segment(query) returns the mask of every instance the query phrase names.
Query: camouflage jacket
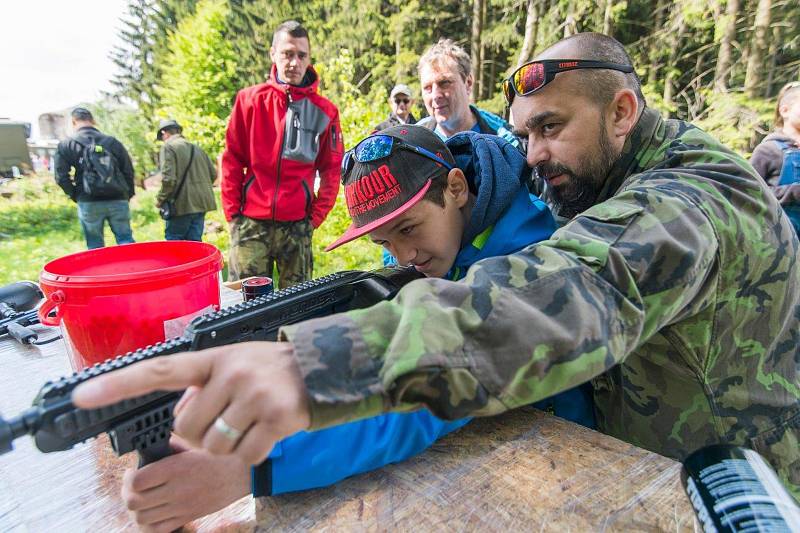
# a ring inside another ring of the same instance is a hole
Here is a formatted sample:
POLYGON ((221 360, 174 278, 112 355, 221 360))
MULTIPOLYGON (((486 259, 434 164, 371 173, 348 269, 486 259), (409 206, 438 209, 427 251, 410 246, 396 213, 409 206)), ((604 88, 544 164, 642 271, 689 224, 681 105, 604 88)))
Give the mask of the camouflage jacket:
POLYGON ((613 436, 679 460, 703 445, 720 442, 743 444, 764 454, 795 495, 800 495, 800 397, 798 335, 800 312, 800 266, 797 262, 798 240, 780 206, 749 164, 704 132, 685 122, 661 119, 655 111, 645 110, 607 181, 598 203, 555 232, 551 238, 507 257, 490 258, 476 263, 460 283, 436 279, 417 280, 404 288, 394 300, 371 308, 318 319, 285 328, 282 337, 291 341, 306 383, 314 428, 388 411, 410 409, 424 405, 443 418, 490 415, 541 399, 592 379, 600 430, 613 436))

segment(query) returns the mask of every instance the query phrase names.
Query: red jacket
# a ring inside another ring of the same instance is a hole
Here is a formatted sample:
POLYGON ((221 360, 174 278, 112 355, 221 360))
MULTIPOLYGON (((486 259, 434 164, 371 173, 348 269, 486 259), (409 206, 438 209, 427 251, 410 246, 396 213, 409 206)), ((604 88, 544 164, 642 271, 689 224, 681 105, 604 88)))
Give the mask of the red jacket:
POLYGON ((306 87, 298 87, 277 82, 276 70, 273 65, 269 80, 265 83, 246 88, 238 92, 228 125, 226 136, 226 148, 223 154, 221 190, 224 214, 228 221, 240 214, 256 219, 269 219, 281 221, 297 221, 310 216, 314 228, 318 227, 324 220, 336 201, 340 179, 340 166, 343 153, 343 144, 337 107, 318 93, 318 77, 312 66, 308 68, 315 81, 306 87), (318 172, 320 179, 318 194, 314 196, 314 184, 318 172))

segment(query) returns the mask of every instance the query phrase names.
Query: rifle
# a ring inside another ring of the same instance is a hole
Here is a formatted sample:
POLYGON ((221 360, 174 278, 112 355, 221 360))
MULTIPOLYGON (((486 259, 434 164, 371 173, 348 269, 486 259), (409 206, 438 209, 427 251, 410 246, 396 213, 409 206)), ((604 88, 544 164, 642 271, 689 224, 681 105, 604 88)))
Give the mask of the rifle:
POLYGON ((116 357, 54 382, 45 383, 30 408, 8 421, 0 417, 0 455, 13 450, 13 439, 30 434, 41 452, 63 451, 104 432, 108 433, 114 451, 120 455, 136 450, 140 457, 140 467, 170 455, 169 438, 173 424, 173 410, 183 391, 158 391, 101 408, 87 410, 76 408, 71 401, 71 393, 76 386, 95 377, 127 366, 146 359, 247 341, 276 340, 278 329, 285 325, 353 309, 363 308, 393 297, 403 285, 422 276, 412 268, 389 268, 371 272, 347 271, 336 273, 195 318, 187 327, 184 335, 116 357))

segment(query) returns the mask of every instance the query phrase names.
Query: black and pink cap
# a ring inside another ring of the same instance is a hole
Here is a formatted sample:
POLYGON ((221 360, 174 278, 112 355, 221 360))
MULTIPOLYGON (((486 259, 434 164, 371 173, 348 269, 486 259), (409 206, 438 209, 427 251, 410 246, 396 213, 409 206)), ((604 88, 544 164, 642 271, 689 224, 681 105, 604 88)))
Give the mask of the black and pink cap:
MULTIPOLYGON (((324 250, 329 251, 368 233, 397 217, 411 208, 424 197, 431 184, 431 179, 445 167, 431 159, 407 149, 394 147, 390 156, 375 161, 363 163, 355 161, 353 168, 343 181, 347 207, 353 222, 343 235, 324 250)), ((424 127, 411 125, 400 125, 383 130, 374 135, 389 135, 409 145, 424 148, 454 166, 454 158, 438 135, 433 131, 424 127)))

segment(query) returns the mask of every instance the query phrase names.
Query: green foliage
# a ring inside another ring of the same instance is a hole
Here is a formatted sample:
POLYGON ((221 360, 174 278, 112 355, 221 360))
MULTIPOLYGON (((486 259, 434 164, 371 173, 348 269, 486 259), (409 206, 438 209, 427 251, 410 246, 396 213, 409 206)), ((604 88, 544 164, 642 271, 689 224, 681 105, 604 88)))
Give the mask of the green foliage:
POLYGON ((383 120, 388 112, 387 92, 382 86, 376 86, 372 94, 364 95, 360 92, 353 81, 355 67, 352 53, 347 49, 342 49, 336 57, 326 64, 318 64, 317 69, 324 89, 322 94, 335 94, 339 110, 343 136, 347 146, 353 146, 356 142, 370 133, 376 124, 383 120))
POLYGON ((753 149, 768 132, 771 125, 775 107, 774 102, 768 99, 751 99, 740 93, 715 93, 707 90, 707 107, 705 111, 705 115, 694 123, 705 130, 711 132, 728 147, 748 157, 753 149))
POLYGON ((119 31, 120 42, 112 49, 110 56, 118 69, 111 83, 117 87, 117 96, 130 101, 147 116, 151 118, 159 103, 159 96, 155 90, 163 76, 162 64, 167 51, 167 36, 173 31, 179 20, 193 13, 196 0, 129 0, 126 14, 120 20, 121 27, 119 31))
POLYGON ((217 154, 223 149, 225 128, 237 87, 234 77, 236 70, 236 58, 233 47, 225 36, 225 22, 229 11, 226 0, 202 0, 197 4, 195 13, 179 22, 176 32, 169 37, 168 52, 164 62, 162 84, 158 89, 162 105, 157 114, 162 118, 173 118, 183 125, 190 138, 210 154, 217 154))
POLYGON ((154 130, 147 116, 137 109, 109 101, 102 101, 89 106, 101 131, 118 139, 125 147, 131 157, 134 167, 136 183, 141 186, 143 181, 157 165, 156 156, 157 152, 154 142, 154 130))

